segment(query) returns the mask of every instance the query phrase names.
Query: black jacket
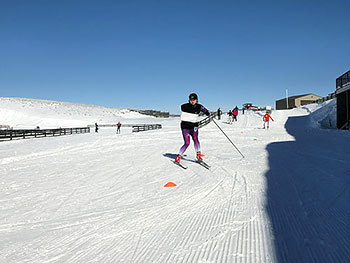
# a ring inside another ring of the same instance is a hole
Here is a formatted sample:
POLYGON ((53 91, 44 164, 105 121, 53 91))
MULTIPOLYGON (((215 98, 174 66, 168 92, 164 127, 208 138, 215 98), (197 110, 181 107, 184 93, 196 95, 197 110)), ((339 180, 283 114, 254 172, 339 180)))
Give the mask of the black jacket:
POLYGON ((210 115, 210 113, 205 107, 200 104, 197 104, 193 105, 189 103, 186 103, 181 106, 182 115, 181 113, 181 129, 192 129, 196 127, 198 127, 198 123, 197 119, 198 115, 202 112, 207 115, 210 115))

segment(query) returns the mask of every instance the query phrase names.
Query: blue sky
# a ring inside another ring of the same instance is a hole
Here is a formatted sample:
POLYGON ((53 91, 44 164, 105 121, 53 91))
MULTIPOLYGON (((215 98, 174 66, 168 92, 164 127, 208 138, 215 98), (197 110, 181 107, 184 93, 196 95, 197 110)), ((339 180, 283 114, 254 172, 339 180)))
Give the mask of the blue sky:
POLYGON ((324 96, 334 91, 336 77, 350 69, 350 36, 349 32, 350 18, 350 1, 281 0, 277 1, 213 1, 170 0, 80 1, 71 0, 49 1, 8 0, 0 2, 0 97, 21 97, 65 101, 116 107, 126 107, 179 112, 179 106, 187 100, 189 92, 198 92, 200 102, 213 111, 219 106, 225 110, 248 101, 260 106, 274 105, 274 101, 284 97, 286 88, 290 95, 313 93, 324 96))

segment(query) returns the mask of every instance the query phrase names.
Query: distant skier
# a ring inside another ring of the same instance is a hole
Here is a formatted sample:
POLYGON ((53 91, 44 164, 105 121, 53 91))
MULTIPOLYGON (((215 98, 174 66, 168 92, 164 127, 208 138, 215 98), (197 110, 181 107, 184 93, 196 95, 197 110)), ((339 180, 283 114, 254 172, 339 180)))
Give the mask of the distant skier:
POLYGON ((233 120, 233 121, 237 121, 238 109, 237 105, 233 110, 232 112, 233 120))
POLYGON ((244 116, 245 111, 245 107, 243 107, 242 109, 242 113, 244 116))
POLYGON ((233 111, 229 110, 228 115, 228 120, 229 124, 232 124, 232 112, 233 111))
POLYGON ((218 120, 222 119, 221 118, 222 110, 221 112, 220 106, 217 111, 218 120))
POLYGON ((199 114, 202 112, 208 116, 210 113, 205 107, 198 103, 198 95, 192 92, 189 96, 189 103, 186 103, 181 106, 182 115, 181 113, 181 128, 184 141, 184 145, 180 149, 179 153, 176 158, 174 162, 180 163, 181 157, 188 147, 190 143, 190 136, 193 140, 197 158, 198 161, 202 161, 202 155, 200 151, 200 144, 198 138, 198 127, 199 123, 198 118, 199 114))
POLYGON ((274 121, 268 112, 267 110, 266 113, 263 117, 264 125, 263 129, 265 129, 266 124, 267 126, 267 130, 269 127, 269 120, 270 118, 273 122, 274 121))
POLYGON ((115 133, 120 134, 120 130, 121 126, 120 120, 117 124, 117 132, 115 133))
POLYGON ((97 123, 95 123, 95 132, 98 133, 98 130, 99 128, 97 123))

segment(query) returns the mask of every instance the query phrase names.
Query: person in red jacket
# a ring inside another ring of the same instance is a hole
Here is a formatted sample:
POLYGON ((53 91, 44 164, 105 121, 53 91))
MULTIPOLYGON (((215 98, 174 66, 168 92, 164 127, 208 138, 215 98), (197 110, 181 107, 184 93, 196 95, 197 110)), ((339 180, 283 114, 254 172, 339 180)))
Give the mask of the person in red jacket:
POLYGON ((233 121, 237 121, 238 109, 237 105, 233 110, 232 112, 233 120, 233 121))
POLYGON ((270 116, 268 112, 265 112, 267 113, 263 116, 264 126, 263 128, 264 130, 267 123, 267 130, 269 127, 269 120, 272 119, 270 120, 274 121, 271 116, 270 116))

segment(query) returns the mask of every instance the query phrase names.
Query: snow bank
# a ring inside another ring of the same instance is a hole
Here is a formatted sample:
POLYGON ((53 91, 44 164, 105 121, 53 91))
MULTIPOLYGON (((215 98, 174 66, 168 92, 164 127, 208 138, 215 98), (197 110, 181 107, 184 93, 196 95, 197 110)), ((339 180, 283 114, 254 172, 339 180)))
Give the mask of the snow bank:
POLYGON ((336 99, 332 99, 332 100, 327 101, 320 104, 315 104, 317 103, 307 105, 302 107, 302 108, 307 110, 310 114, 310 122, 311 126, 315 128, 319 128, 336 129, 336 109, 337 111, 336 103, 336 99))
POLYGON ((288 110, 276 110, 272 112, 272 116, 275 120, 279 120, 273 125, 280 125, 284 126, 288 118, 291 117, 302 116, 309 115, 309 124, 311 128, 317 128, 336 129, 336 99, 333 99, 319 104, 315 103, 288 110))
POLYGON ((16 98, 0 98, 0 125, 9 125, 15 128, 33 128, 37 126, 44 128, 68 127, 79 126, 86 126, 95 123, 116 123, 120 121, 123 123, 138 119, 138 120, 142 119, 147 122, 151 121, 156 118, 150 116, 146 116, 128 109, 108 108, 100 106, 89 105, 73 103, 32 99, 16 98))

